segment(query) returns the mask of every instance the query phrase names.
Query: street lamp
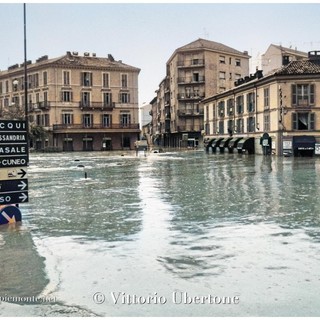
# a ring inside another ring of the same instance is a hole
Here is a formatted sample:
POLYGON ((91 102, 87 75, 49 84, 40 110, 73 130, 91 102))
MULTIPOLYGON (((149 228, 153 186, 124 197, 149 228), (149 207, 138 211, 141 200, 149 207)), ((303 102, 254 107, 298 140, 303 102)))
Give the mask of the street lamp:
POLYGON ((26 134, 27 139, 28 147, 29 145, 29 138, 28 140, 29 132, 28 112, 28 93, 27 70, 27 50, 26 31, 26 5, 24 2, 23 6, 24 24, 24 97, 25 117, 25 121, 27 136, 26 134))

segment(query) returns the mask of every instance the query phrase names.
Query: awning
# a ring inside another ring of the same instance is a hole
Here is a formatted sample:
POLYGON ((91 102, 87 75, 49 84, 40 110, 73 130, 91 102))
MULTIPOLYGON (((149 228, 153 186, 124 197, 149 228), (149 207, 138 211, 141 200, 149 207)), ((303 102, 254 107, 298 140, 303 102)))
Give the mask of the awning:
POLYGON ((223 138, 219 138, 211 145, 214 147, 219 147, 221 141, 225 139, 223 138))
POLYGON ((224 148, 227 147, 229 142, 232 138, 226 138, 222 140, 221 139, 219 146, 220 148, 224 148))
POLYGON ((250 153, 254 153, 254 138, 252 137, 248 137, 250 138, 243 138, 240 140, 239 141, 237 145, 237 150, 239 151, 243 150, 247 150, 249 154, 250 153))
POLYGON ((241 139, 244 139, 241 137, 235 137, 237 138, 232 138, 228 143, 228 148, 236 148, 238 143, 241 139))
POLYGON ((106 141, 110 141, 112 139, 109 137, 105 137, 101 140, 106 141))
POLYGON ((316 140, 314 136, 293 136, 292 141, 292 143, 293 149, 300 150, 315 150, 315 146, 316 140))
POLYGON ((93 141, 93 138, 91 137, 85 137, 81 140, 86 141, 93 141))

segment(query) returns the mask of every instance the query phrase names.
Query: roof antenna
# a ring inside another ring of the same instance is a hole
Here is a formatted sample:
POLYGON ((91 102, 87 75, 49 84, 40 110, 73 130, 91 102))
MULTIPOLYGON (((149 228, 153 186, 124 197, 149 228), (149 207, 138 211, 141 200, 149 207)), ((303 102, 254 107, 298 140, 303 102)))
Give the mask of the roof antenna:
POLYGON ((204 26, 203 30, 203 34, 206 40, 207 39, 209 38, 209 34, 204 26))

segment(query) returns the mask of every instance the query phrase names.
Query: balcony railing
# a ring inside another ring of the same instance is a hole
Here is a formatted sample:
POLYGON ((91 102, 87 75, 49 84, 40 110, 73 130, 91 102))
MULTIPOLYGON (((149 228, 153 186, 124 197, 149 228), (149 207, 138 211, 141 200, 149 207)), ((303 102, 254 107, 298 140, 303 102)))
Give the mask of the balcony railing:
POLYGON ((204 59, 192 59, 190 60, 182 61, 178 61, 177 63, 177 67, 180 68, 185 68, 196 67, 200 67, 204 66, 204 59))
POLYGON ((63 124, 53 125, 53 130, 59 130, 74 129, 78 130, 85 129, 135 129, 133 130, 139 129, 139 124, 125 124, 127 125, 116 123, 118 124, 112 124, 108 126, 104 126, 103 124, 94 124, 90 125, 86 124, 63 124))
POLYGON ((200 93, 188 93, 190 94, 183 93, 179 93, 177 96, 178 99, 181 100, 202 100, 205 96, 204 92, 200 93))
POLYGON ((200 131, 204 129, 204 126, 202 125, 195 125, 193 126, 177 126, 177 131, 180 132, 189 132, 200 131))
POLYGON ((82 109, 87 109, 85 110, 92 109, 111 109, 115 107, 115 102, 106 103, 102 102, 92 102, 80 101, 79 103, 79 107, 82 109))
POLYGON ((204 109, 197 110, 189 109, 183 109, 181 110, 177 110, 178 112, 178 116, 203 116, 204 114, 204 109))
POLYGON ((197 84, 205 82, 205 76, 199 76, 197 77, 192 78, 184 77, 179 77, 178 80, 178 84, 193 84, 191 83, 197 84))
POLYGON ((29 102, 28 105, 28 110, 29 112, 33 112, 39 110, 49 110, 50 108, 50 102, 48 101, 44 101, 40 102, 34 103, 29 102))

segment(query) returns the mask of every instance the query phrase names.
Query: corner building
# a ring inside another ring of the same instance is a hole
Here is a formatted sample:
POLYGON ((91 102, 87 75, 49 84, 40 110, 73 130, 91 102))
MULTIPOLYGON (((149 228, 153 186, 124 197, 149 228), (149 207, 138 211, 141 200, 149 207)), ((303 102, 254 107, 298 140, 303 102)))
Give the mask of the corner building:
MULTIPOLYGON (((106 57, 98 57, 94 54, 86 53, 80 55, 76 52, 68 52, 60 58, 48 59, 48 55, 37 59, 35 63, 27 62, 27 78, 28 92, 27 103, 30 127, 42 133, 32 139, 32 147, 38 150, 73 151, 92 151, 134 149, 134 143, 139 137, 138 78, 140 69, 115 60, 110 54, 106 57)), ((24 90, 24 64, 17 64, 10 67, 5 71, 0 71, 0 107, 1 117, 14 106, 24 110, 25 103, 24 90)))
POLYGON ((312 156, 320 153, 317 149, 320 143, 320 51, 309 52, 307 60, 293 61, 279 69, 265 76, 259 71, 252 75, 239 80, 235 83, 235 87, 231 89, 203 100, 205 115, 205 146, 207 151, 220 152, 229 152, 284 155, 285 156, 312 156))
POLYGON ((204 126, 204 110, 200 103, 202 99, 232 88, 234 81, 243 77, 249 73, 249 58, 248 51, 241 52, 223 44, 203 39, 199 39, 177 49, 174 52, 166 63, 166 77, 162 80, 156 93, 156 108, 152 108, 153 124, 152 138, 153 144, 168 147, 195 147, 202 141, 204 126))

